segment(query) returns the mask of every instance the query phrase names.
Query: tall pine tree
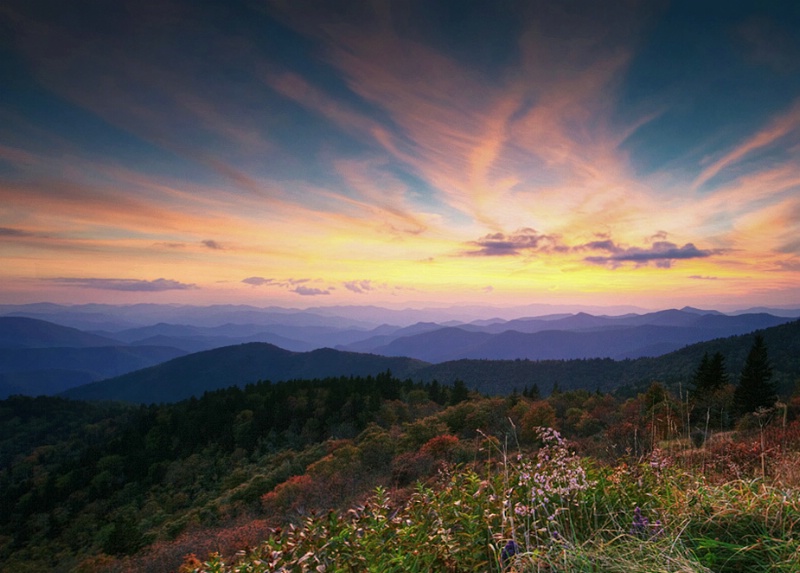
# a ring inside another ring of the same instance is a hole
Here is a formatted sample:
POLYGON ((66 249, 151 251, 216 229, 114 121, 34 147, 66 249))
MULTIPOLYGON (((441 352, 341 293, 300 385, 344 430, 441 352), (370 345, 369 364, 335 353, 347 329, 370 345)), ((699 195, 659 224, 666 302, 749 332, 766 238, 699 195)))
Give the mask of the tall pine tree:
POLYGON ((700 363, 695 372, 692 379, 692 387, 690 391, 692 398, 698 399, 706 394, 706 381, 708 377, 708 373, 710 362, 708 352, 705 352, 700 363))
POLYGON ((771 383, 772 371, 769 361, 767 349, 762 335, 757 334, 748 355, 740 377, 739 383, 734 394, 734 403, 737 410, 740 414, 744 414, 755 411, 760 408, 768 408, 774 405, 776 398, 776 387, 771 383))
POLYGON ((724 388, 728 383, 729 379, 725 367, 724 357, 720 352, 716 352, 711 358, 706 351, 693 377, 693 386, 692 393, 693 397, 700 399, 706 398, 710 396, 715 392, 724 388))
POLYGON ((690 390, 693 406, 691 418, 700 423, 704 420, 708 428, 721 428, 727 425, 730 408, 730 395, 726 390, 729 380, 726 370, 724 357, 719 351, 710 357, 706 351, 692 379, 692 386, 690 390))

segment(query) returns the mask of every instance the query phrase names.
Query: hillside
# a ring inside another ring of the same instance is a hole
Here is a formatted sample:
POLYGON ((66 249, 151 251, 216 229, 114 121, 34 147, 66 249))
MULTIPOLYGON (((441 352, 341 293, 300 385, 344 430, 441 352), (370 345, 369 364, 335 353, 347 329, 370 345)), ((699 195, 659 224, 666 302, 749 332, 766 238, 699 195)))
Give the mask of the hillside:
MULTIPOLYGON (((131 306, 89 305, 62 307, 55 305, 30 305, 14 307, 0 305, 0 312, 9 312, 8 319, 24 316, 52 321, 52 328, 83 328, 85 337, 100 336, 99 345, 168 346, 191 352, 252 342, 265 342, 297 353, 327 347, 345 351, 410 357, 431 362, 440 362, 465 358, 505 359, 526 358, 533 360, 611 357, 617 359, 660 355, 696 342, 745 333, 791 321, 785 314, 755 312, 726 315, 716 311, 685 308, 637 314, 593 315, 586 312, 532 316, 521 313, 509 319, 500 316, 475 320, 474 310, 464 309, 461 315, 436 311, 392 312, 385 309, 351 307, 321 311, 220 305, 206 308, 168 305, 135 305, 131 306), (564 332, 583 333, 579 335, 556 334, 564 332)), ((72 346, 54 339, 36 344, 41 347, 72 346)), ((16 343, 24 338, 14 334, 6 338, 16 343)), ((496 311, 506 317, 509 311, 496 311)))
MULTIPOLYGON (((556 383, 563 390, 581 389, 611 391, 622 387, 641 388, 656 380, 669 385, 687 384, 704 353, 720 352, 725 357, 727 369, 735 382, 754 338, 751 333, 694 344, 662 356, 618 361, 607 359, 563 360, 458 360, 428 366, 416 372, 413 379, 425 382, 435 380, 446 383, 461 379, 471 388, 487 394, 507 394, 515 390, 520 391, 535 384, 545 396, 556 383)), ((773 379, 783 393, 791 392, 800 375, 800 320, 759 331, 764 336, 773 370, 773 379)))
MULTIPOLYGON (((388 571, 500 571, 486 566, 507 540, 475 528, 504 514, 503 495, 513 495, 518 528, 532 526, 521 505, 528 507, 535 484, 537 501, 549 494, 564 502, 565 487, 584 481, 565 452, 546 448, 540 460, 515 455, 536 452, 544 435, 541 426, 557 428, 583 456, 592 456, 590 482, 599 486, 586 504, 570 503, 562 510, 537 516, 543 527, 556 527, 574 545, 563 512, 583 507, 586 527, 609 534, 604 547, 629 535, 635 506, 679 533, 690 527, 698 538, 696 559, 706 559, 709 546, 719 555, 738 558, 733 568, 710 568, 713 573, 752 571, 796 571, 796 544, 779 553, 773 543, 763 555, 764 567, 740 559, 762 553, 744 549, 768 539, 761 528, 744 540, 731 524, 730 503, 747 493, 733 488, 720 508, 721 528, 703 529, 712 510, 708 495, 719 476, 752 479, 755 496, 764 500, 767 479, 796 475, 800 398, 796 393, 787 403, 787 429, 776 415, 762 442, 746 429, 756 423, 749 417, 715 429, 729 436, 734 423, 740 425, 735 444, 728 438, 696 450, 689 443, 685 401, 656 384, 630 398, 584 390, 555 393, 544 399, 527 396, 486 397, 454 387, 403 381, 384 373, 377 376, 267 382, 219 390, 173 404, 143 406, 17 396, 0 402, 0 571, 40 573, 60 571, 175 573, 183 560, 193 566, 183 571, 277 571, 268 564, 277 558, 293 560, 299 572, 315 539, 320 542, 311 557, 339 555, 335 571, 357 558, 365 570, 388 571), (272 553, 256 556, 252 563, 229 569, 201 563, 231 558, 242 548, 256 549, 267 538, 279 543, 282 531, 299 535, 272 553), (675 481, 675 490, 655 502, 668 463, 695 461, 708 478, 675 481), (482 556, 450 570, 435 559, 444 553, 482 556), (527 482, 549 466, 560 473, 540 483, 527 482), (669 514, 676 499, 683 499, 695 512, 669 514), (420 495, 417 514, 404 515, 403 503, 420 495), (415 547, 430 560, 422 570, 412 564, 415 547), (387 491, 397 502, 391 507, 369 495, 387 491), (355 525, 345 538, 330 532, 345 523, 355 525), (703 485, 690 499, 684 495, 687 483, 703 485), (441 536, 441 551, 426 545, 431 536, 441 536), (658 443, 670 443, 670 453, 652 450, 658 443), (362 545, 379 532, 372 552, 362 545), (762 465, 762 447, 770 453, 768 465, 762 465), (374 552, 396 551, 381 561, 374 552), (517 465, 512 473, 503 470, 506 461, 517 465), (301 529, 318 519, 313 533, 301 529), (493 555, 486 542, 500 542, 493 555), (775 569, 775 554, 787 567, 775 569), (378 521, 358 521, 377 513, 378 521), (451 481, 464 470, 465 480, 451 481)), ((772 518, 748 496, 747 527, 772 518)), ((787 512, 785 484, 770 499, 772 511, 787 512)), ((533 531, 547 534, 539 545, 560 560, 562 547, 547 545, 553 531, 537 527, 533 531)), ((640 560, 647 545, 663 558, 665 547, 647 535, 635 555, 640 560)), ((636 573, 672 570, 669 559, 644 564, 636 573)), ((506 527, 493 520, 492 531, 505 537, 506 527)), ((781 537, 782 521, 775 524, 776 537, 781 537)))
MULTIPOLYGON (((376 421, 400 425, 441 406, 431 403, 417 411, 415 404, 428 400, 428 389, 382 374, 375 376, 253 384, 245 388, 228 388, 174 404, 142 407, 106 402, 91 403, 52 397, 15 397, 0 401, 0 571, 72 571, 82 558, 98 555, 127 555, 157 541, 170 541, 185 530, 191 532, 259 513, 259 497, 341 447, 376 421)), ((365 466, 354 478, 364 480, 358 488, 338 487, 336 482, 327 480, 332 495, 345 499, 386 479, 394 445, 381 443, 383 431, 372 444, 363 447, 376 467, 365 466)), ((175 571, 184 553, 175 560, 143 567, 140 571, 175 571)), ((448 399, 447 390, 435 388, 434 396, 444 404, 448 399)))
POLYGON ((500 359, 561 360, 588 358, 608 358, 619 359, 661 355, 697 342, 746 333, 787 323, 792 319, 763 314, 728 316, 711 313, 701 314, 684 310, 669 310, 655 313, 617 317, 603 317, 581 314, 554 320, 522 319, 482 326, 466 325, 432 330, 400 337, 394 337, 387 343, 385 337, 375 337, 372 345, 369 340, 341 348, 346 349, 356 348, 388 356, 407 356, 435 363, 468 358, 483 359, 500 359))
POLYGON ((0 348, 11 348, 15 349, 28 348, 63 347, 81 348, 118 345, 119 341, 109 338, 93 334, 74 328, 63 326, 42 320, 23 317, 0 316, 0 348))
POLYGON ((38 395, 43 394, 52 395, 73 387, 148 367, 187 354, 182 350, 173 347, 153 345, 129 346, 119 340, 40 320, 23 317, 0 317, 0 399, 13 394, 38 395))
MULTIPOLYGON (((189 355, 150 368, 68 390, 62 395, 77 399, 115 399, 144 403, 176 401, 193 395, 200 396, 206 391, 263 380, 275 381, 332 376, 368 375, 390 370, 399 377, 422 382, 436 381, 448 385, 459 379, 469 388, 490 395, 508 394, 535 385, 546 396, 556 383, 562 390, 581 389, 611 391, 626 387, 641 388, 656 380, 669 384, 686 384, 704 353, 721 352, 734 379, 739 374, 753 337, 748 334, 694 344, 660 357, 619 360, 593 358, 570 360, 491 360, 465 359, 433 364, 402 357, 388 357, 324 349, 303 353, 290 352, 268 344, 253 343, 216 349, 189 355)), ((763 330, 773 367, 773 378, 783 393, 792 391, 794 382, 800 377, 800 320, 763 330)), ((583 334, 562 332, 563 337, 583 334)))
POLYGON ((109 347, 67 348, 60 347, 50 348, 0 349, 0 399, 13 394, 36 395, 53 395, 71 388, 125 373, 138 370, 185 355, 185 351, 168 347, 138 347, 113 346, 109 347))
POLYGON ((279 381, 295 379, 309 379, 336 376, 362 376, 373 375, 390 370, 401 378, 407 377, 426 364, 417 360, 405 358, 395 358, 322 349, 304 353, 291 352, 266 343, 251 343, 195 353, 142 370, 68 390, 63 395, 70 398, 85 400, 120 400, 143 403, 173 402, 194 396, 200 396, 205 392, 238 385, 242 386, 262 380, 279 381))

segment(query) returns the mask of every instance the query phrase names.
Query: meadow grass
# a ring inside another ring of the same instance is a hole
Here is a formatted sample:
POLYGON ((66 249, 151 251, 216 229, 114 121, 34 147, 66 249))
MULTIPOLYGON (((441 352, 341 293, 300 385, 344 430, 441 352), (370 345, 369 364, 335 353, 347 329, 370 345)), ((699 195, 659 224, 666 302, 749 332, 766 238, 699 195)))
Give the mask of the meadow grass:
POLYGON ((213 555, 204 560, 188 557, 181 572, 211 573, 322 572, 436 572, 595 573, 709 572, 718 573, 796 572, 800 569, 800 542, 796 538, 800 524, 800 493, 797 488, 768 483, 762 478, 712 482, 694 468, 682 467, 656 450, 649 458, 606 466, 574 456, 555 430, 540 429, 541 448, 531 454, 510 455, 490 439, 485 440, 486 459, 478 465, 442 468, 436 481, 420 485, 402 502, 395 502, 387 490, 379 487, 365 504, 347 511, 308 517, 299 525, 275 530, 261 545, 231 557, 213 555))

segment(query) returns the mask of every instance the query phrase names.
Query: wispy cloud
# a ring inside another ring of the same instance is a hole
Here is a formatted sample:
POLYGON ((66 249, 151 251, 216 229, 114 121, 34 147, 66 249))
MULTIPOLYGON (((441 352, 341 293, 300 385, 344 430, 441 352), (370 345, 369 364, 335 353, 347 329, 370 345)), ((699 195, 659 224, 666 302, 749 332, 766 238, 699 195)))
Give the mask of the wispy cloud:
POLYGON ((47 280, 63 285, 91 289, 109 290, 135 292, 159 292, 173 290, 185 290, 198 288, 195 284, 185 283, 176 280, 160 278, 152 280, 111 278, 84 278, 62 277, 47 280))
POLYGON ((323 289, 315 288, 313 287, 299 286, 291 290, 296 293, 303 296, 331 295, 331 288, 323 289))
POLYGON ((777 262, 778 269, 782 271, 786 271, 796 273, 800 273, 800 259, 791 259, 777 262))
POLYGON ((283 279, 268 278, 257 276, 253 276, 244 279, 240 282, 256 286, 267 286, 292 287, 310 282, 312 280, 308 278, 295 279, 293 278, 283 279))
POLYGON ((376 288, 371 280, 355 280, 353 281, 347 281, 343 283, 344 287, 348 290, 357 294, 364 294, 368 292, 376 289, 376 288))
POLYGON ((244 279, 240 282, 247 284, 255 286, 263 286, 267 285, 274 284, 274 279, 256 276, 252 276, 244 279))
MULTIPOLYGON (((458 26, 430 2, 362 3, 347 12, 327 2, 310 12, 300 3, 278 0, 225 6, 168 0, 127 6, 124 16, 86 4, 81 20, 104 23, 88 28, 20 1, 3 11, 14 20, 10 48, 41 90, 30 107, 0 106, 0 233, 5 250, 0 280, 69 274, 65 269, 103 268, 107 275, 168 276, 177 266, 203 288, 196 296, 227 287, 255 300, 332 295, 336 303, 370 293, 373 300, 403 289, 448 299, 450 291, 475 296, 489 283, 499 293, 524 297, 554 285, 590 296, 611 284, 650 288, 643 267, 691 269, 667 274, 653 289, 713 289, 712 278, 760 282, 768 269, 788 284, 800 249, 796 194, 800 191, 800 99, 788 71, 797 67, 790 27, 778 21, 747 22, 726 32, 744 62, 764 76, 782 74, 785 90, 749 116, 724 116, 740 102, 734 93, 688 131, 661 121, 681 106, 705 110, 717 87, 683 82, 697 70, 653 63, 651 30, 661 30, 663 10, 675 21, 671 5, 584 3, 575 11, 553 2, 488 3, 478 11, 462 10, 458 26), (490 15, 504 16, 501 36, 490 15), (678 87, 693 100, 671 99, 678 87), (263 24, 279 33, 257 35, 263 24)), ((73 279, 75 287, 148 292, 193 286, 179 282, 73 279)), ((753 84, 750 100, 772 85, 753 84)), ((715 69, 720 86, 731 78, 715 69)))
POLYGON ((35 234, 25 230, 14 228, 0 227, 0 238, 19 238, 30 237, 35 236, 35 234))
POLYGON ((738 163, 751 154, 755 152, 777 143, 790 134, 800 130, 800 98, 793 103, 789 110, 771 120, 765 127, 703 170, 694 182, 694 188, 697 189, 724 170, 738 163))
POLYGON ((330 286, 323 288, 312 287, 306 284, 313 281, 307 278, 297 279, 292 278, 286 279, 278 279, 255 276, 244 278, 241 282, 247 284, 257 287, 277 287, 302 296, 311 296, 330 295, 334 288, 330 286))

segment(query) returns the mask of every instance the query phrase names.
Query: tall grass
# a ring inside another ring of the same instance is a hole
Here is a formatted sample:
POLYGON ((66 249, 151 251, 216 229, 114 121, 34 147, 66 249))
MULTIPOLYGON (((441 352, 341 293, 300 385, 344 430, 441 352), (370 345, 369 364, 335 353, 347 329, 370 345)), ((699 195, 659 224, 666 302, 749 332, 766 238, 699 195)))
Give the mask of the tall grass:
POLYGON ((800 570, 800 494, 797 489, 766 484, 762 478, 713 484, 698 473, 680 468, 657 451, 647 459, 603 467, 573 455, 555 430, 540 429, 541 447, 533 454, 510 455, 489 438, 483 443, 492 453, 481 465, 443 468, 434 484, 420 485, 403 503, 395 503, 388 491, 379 487, 366 504, 344 513, 333 512, 307 518, 301 525, 275 531, 259 546, 228 559, 216 554, 205 560, 188 557, 181 571, 202 573, 321 572, 441 572, 594 573, 711 572, 716 573, 787 572, 800 570))

